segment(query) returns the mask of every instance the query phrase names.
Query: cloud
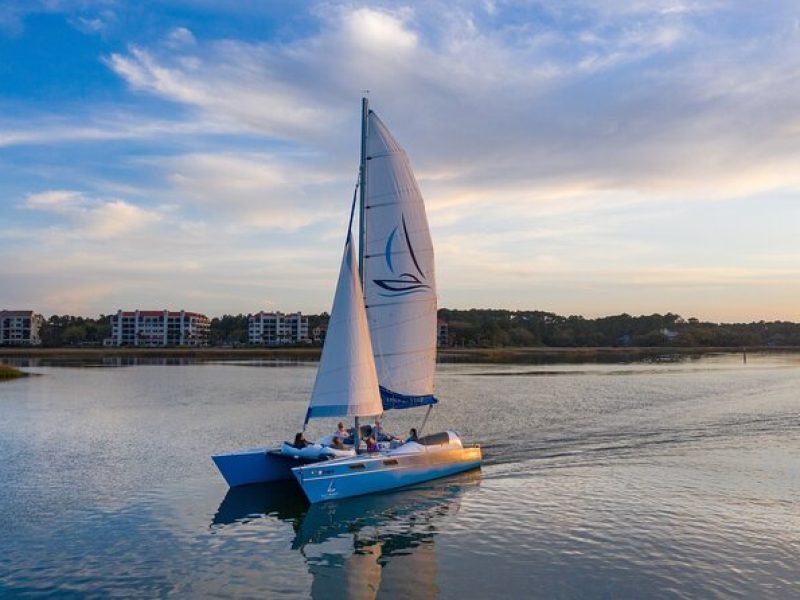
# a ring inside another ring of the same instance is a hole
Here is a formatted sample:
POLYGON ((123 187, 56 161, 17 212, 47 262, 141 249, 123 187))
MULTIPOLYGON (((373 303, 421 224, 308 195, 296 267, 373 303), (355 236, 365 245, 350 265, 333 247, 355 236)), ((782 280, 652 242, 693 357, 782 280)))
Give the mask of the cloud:
POLYGON ((13 36, 21 36, 25 30, 25 21, 28 16, 39 14, 64 14, 71 25, 83 33, 90 34, 103 34, 116 19, 116 15, 112 9, 117 5, 116 0, 100 0, 96 2, 86 2, 82 0, 4 0, 2 10, 0 10, 0 31, 4 31, 13 36))
POLYGON ((355 97, 361 88, 373 89, 374 103, 404 141, 424 182, 426 173, 447 172, 449 193, 485 188, 487 198, 502 187, 531 189, 569 186, 592 190, 666 194, 688 192, 735 198, 765 190, 797 185, 797 125, 800 121, 800 82, 791 76, 800 66, 795 27, 776 29, 737 4, 666 2, 651 3, 575 2, 535 9, 512 20, 505 5, 464 4, 442 13, 436 1, 396 10, 322 3, 314 11, 321 24, 316 32, 281 41, 197 40, 186 27, 175 27, 164 37, 165 45, 139 46, 107 56, 107 65, 137 92, 164 99, 191 110, 170 121, 116 116, 95 119, 83 125, 36 122, 33 127, 0 131, 0 146, 74 140, 135 139, 220 134, 251 135, 286 141, 321 154, 342 154, 356 136, 355 97), (755 23, 750 33, 731 26, 709 28, 710 21, 755 23))
POLYGON ((800 53, 789 43, 792 30, 751 35, 751 43, 742 44, 738 35, 704 27, 705 19, 748 18, 734 7, 674 2, 574 4, 514 24, 455 7, 438 20, 431 19, 436 3, 400 10, 335 6, 316 9, 323 24, 318 33, 283 43, 246 43, 227 40, 198 44, 177 55, 139 47, 109 56, 108 65, 133 88, 196 109, 199 119, 228 124, 231 131, 246 131, 331 150, 346 123, 354 124, 351 100, 361 87, 373 89, 376 107, 404 134, 419 172, 447 170, 455 187, 538 186, 539 182, 572 180, 592 189, 649 192, 692 190, 719 196, 737 196, 800 182, 800 177, 789 166, 799 158, 794 132, 800 116, 800 82, 786 75, 800 69, 800 53), (570 22, 570 10, 579 10, 583 18, 570 22))
POLYGON ((73 118, 33 115, 26 117, 24 125, 8 121, 0 123, 0 148, 18 146, 101 142, 115 140, 143 140, 154 139, 172 141, 187 137, 203 136, 230 132, 230 126, 204 121, 169 120, 146 116, 136 116, 110 113, 100 117, 92 117, 82 122, 73 118))
POLYGON ((148 51, 134 46, 127 55, 113 53, 108 60, 109 66, 129 83, 133 89, 151 93, 196 108, 212 120, 227 122, 232 130, 245 131, 290 138, 320 130, 330 125, 330 118, 323 106, 309 99, 301 100, 295 96, 300 90, 294 90, 288 73, 277 73, 270 68, 270 56, 262 47, 229 42, 219 42, 211 52, 216 58, 210 62, 197 56, 181 57, 173 62, 162 62, 148 51))
POLYGON ((70 19, 71 25, 83 33, 105 35, 108 31, 117 21, 117 16, 112 10, 104 9, 96 12, 76 16, 70 19))
POLYGON ((318 164, 312 168, 300 157, 280 157, 268 153, 194 153, 162 158, 157 161, 157 167, 170 186, 174 197, 184 205, 202 209, 231 230, 258 229, 291 231, 344 214, 346 196, 336 203, 338 210, 333 208, 328 187, 332 182, 342 182, 340 174, 324 172, 318 164))
POLYGON ((70 232, 71 236, 96 240, 106 240, 133 233, 140 229, 161 219, 161 215, 157 211, 147 210, 119 199, 92 199, 80 192, 67 190, 51 190, 44 192, 28 195, 24 204, 29 209, 49 212, 64 217, 71 227, 70 232))
POLYGON ((418 44, 419 39, 417 34, 408 28, 406 22, 412 13, 408 10, 391 13, 364 7, 343 11, 340 16, 341 22, 337 25, 341 28, 337 33, 342 39, 348 43, 356 44, 359 48, 372 53, 379 53, 384 56, 390 56, 398 52, 405 52, 412 51, 418 44))
MULTIPOLYGON (((360 90, 369 88, 371 103, 407 150, 426 198, 435 237, 443 302, 536 305, 541 301, 579 302, 584 285, 597 291, 597 305, 636 312, 630 301, 653 310, 684 297, 668 290, 692 288, 723 305, 715 290, 755 290, 761 268, 769 290, 797 275, 790 267, 773 272, 768 262, 748 262, 752 256, 797 256, 797 236, 773 234, 797 216, 775 197, 795 197, 800 188, 800 47, 795 6, 778 0, 767 10, 746 2, 571 0, 559 3, 445 2, 429 0, 406 6, 327 2, 297 9, 273 37, 244 40, 221 37, 230 28, 193 27, 171 20, 156 34, 118 41, 101 59, 124 85, 123 102, 41 116, 10 111, 0 124, 0 142, 6 162, 20 148, 22 157, 95 151, 94 159, 43 167, 24 192, 52 180, 51 191, 29 196, 24 206, 44 216, 40 228, 53 234, 48 250, 97 274, 185 295, 200 272, 205 286, 191 293, 241 306, 232 290, 286 302, 308 300, 308 289, 327 289, 326 256, 336 256, 357 166, 360 90), (108 264, 92 255, 92 245, 110 238, 108 264), (281 289, 273 293, 257 287, 266 280, 281 289), (156 265, 150 271, 137 264, 143 255, 156 265), (659 292, 627 294, 630 286, 659 292), (741 232, 755 223, 761 224, 751 236, 741 232), (132 223, 135 236, 119 223, 132 223)), ((3 235, 25 236, 25 224, 15 223, 3 235)))
POLYGON ((169 34, 166 41, 167 45, 174 48, 184 46, 195 45, 196 40, 192 32, 188 29, 184 27, 175 27, 169 34))
POLYGON ((83 196, 80 192, 65 190, 53 190, 29 195, 26 199, 25 203, 28 208, 37 209, 53 210, 59 212, 63 212, 77 206, 83 202, 83 196))
POLYGON ((106 314, 119 308, 144 307, 183 308, 206 311, 212 314, 251 312, 266 308, 261 299, 274 298, 274 308, 310 311, 321 310, 320 304, 328 302, 334 283, 341 238, 321 249, 309 243, 312 238, 299 239, 277 235, 262 237, 250 249, 246 233, 231 232, 213 222, 181 227, 183 216, 179 213, 167 213, 158 220, 149 220, 146 226, 123 232, 109 231, 100 227, 118 222, 117 217, 128 218, 127 209, 108 202, 96 212, 97 222, 82 223, 80 227, 30 228, 24 236, 17 232, 10 237, 11 244, 4 253, 3 239, 9 239, 6 231, 0 232, 0 279, 16 282, 14 286, 3 290, 3 301, 8 305, 33 306, 46 313, 106 314), (90 225, 98 235, 93 237, 84 231, 90 225))

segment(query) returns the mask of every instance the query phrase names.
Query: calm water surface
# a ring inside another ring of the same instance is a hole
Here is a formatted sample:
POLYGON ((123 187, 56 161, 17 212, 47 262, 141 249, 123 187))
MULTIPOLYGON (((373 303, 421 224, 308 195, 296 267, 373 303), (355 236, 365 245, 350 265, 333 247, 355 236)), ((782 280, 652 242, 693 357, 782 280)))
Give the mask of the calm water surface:
MULTIPOLYGON (((0 384, 0 597, 84 597, 137 596, 297 598, 800 598, 800 356, 751 356, 745 366, 739 356, 721 356, 668 364, 515 366, 445 365, 438 372, 439 406, 433 410, 427 431, 451 427, 484 446, 486 462, 482 470, 392 493, 309 507, 292 485, 253 486, 229 491, 208 457, 212 453, 268 444, 290 438, 302 421, 316 368, 314 364, 224 363, 87 367, 28 366, 37 376, 0 384)), ((422 412, 388 414, 384 424, 401 433, 420 422, 422 412)), ((327 432, 335 423, 322 422, 315 433, 327 432)))

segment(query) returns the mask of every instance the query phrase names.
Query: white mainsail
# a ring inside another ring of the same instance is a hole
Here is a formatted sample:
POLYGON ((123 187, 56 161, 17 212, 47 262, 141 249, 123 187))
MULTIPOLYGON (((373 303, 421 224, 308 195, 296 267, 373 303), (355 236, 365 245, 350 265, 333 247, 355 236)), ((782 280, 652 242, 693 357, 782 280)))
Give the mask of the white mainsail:
POLYGON ((383 412, 370 337, 358 273, 357 261, 349 231, 342 261, 325 341, 306 419, 318 417, 351 416, 369 416, 379 414, 383 412))
POLYGON ((433 248, 422 197, 405 153, 379 118, 371 110, 368 117, 366 143, 366 241, 364 287, 366 306, 377 371, 385 408, 404 407, 433 403, 437 309, 433 248))

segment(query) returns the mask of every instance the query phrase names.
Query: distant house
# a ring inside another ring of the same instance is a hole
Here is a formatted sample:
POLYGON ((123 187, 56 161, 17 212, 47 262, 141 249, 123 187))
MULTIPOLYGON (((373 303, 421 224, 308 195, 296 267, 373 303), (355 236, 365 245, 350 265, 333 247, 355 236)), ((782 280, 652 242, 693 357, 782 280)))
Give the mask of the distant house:
POLYGON ((680 336, 679 332, 667 329, 668 328, 661 328, 660 332, 668 342, 676 341, 680 336))
POLYGON ((627 347, 631 346, 633 343, 633 336, 629 334, 625 334, 619 337, 618 337, 616 342, 618 346, 622 346, 627 347))
POLYGON ((31 310, 2 310, 0 313, 0 345, 41 345, 40 330, 45 321, 43 316, 31 310))
POLYGON ((769 337, 766 342, 766 345, 772 347, 782 346, 787 344, 787 336, 781 333, 777 333, 769 337))
POLYGON ((328 322, 324 321, 312 329, 312 341, 319 344, 324 343, 327 332, 328 322))
POLYGON ((437 347, 445 347, 449 345, 449 326, 447 322, 440 319, 437 320, 437 347))
POLYGON ((250 344, 274 346, 283 345, 289 345, 301 343, 310 343, 308 317, 303 317, 300 312, 288 314, 277 312, 266 312, 262 311, 249 317, 248 324, 248 340, 250 344))
POLYGON ((131 311, 119 311, 111 317, 112 334, 110 339, 106 340, 105 345, 116 346, 141 346, 148 347, 171 346, 204 346, 208 344, 210 321, 206 315, 189 311, 141 310, 131 311))

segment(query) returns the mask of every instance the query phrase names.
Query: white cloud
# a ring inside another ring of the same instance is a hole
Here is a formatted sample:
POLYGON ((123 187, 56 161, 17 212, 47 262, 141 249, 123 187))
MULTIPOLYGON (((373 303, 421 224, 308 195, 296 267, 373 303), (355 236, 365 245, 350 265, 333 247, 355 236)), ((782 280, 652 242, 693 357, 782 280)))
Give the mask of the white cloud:
POLYGON ((119 199, 92 199, 80 192, 65 190, 51 190, 44 192, 28 195, 24 204, 28 209, 47 211, 64 217, 71 227, 69 231, 71 236, 100 240, 106 240, 135 232, 140 229, 161 219, 161 215, 157 211, 147 210, 119 199))
POLYGON ((391 55, 397 52, 406 52, 414 49, 418 43, 418 36, 413 30, 409 29, 406 22, 412 13, 408 10, 397 13, 390 13, 365 7, 352 10, 344 10, 341 16, 341 32, 342 40, 356 44, 363 50, 370 52, 376 52, 383 55, 391 55))
POLYGON ((160 214, 148 211, 121 200, 113 200, 101 203, 97 206, 89 209, 85 212, 85 231, 88 236, 99 239, 107 239, 139 229, 160 219, 160 214))
MULTIPOLYGON (((158 159, 157 164, 176 199, 186 205, 198 207, 215 215, 215 219, 233 230, 254 228, 290 231, 337 216, 331 208, 329 184, 342 180, 335 174, 327 174, 317 165, 312 166, 306 161, 259 153, 234 153, 212 154, 196 153, 158 159)), ((346 206, 346 196, 337 204, 341 207, 346 206)))
POLYGON ((108 30, 116 21, 116 14, 111 10, 106 9, 90 15, 78 15, 70 20, 73 26, 81 32, 89 34, 105 34, 108 30))
MULTIPOLYGON (((329 152, 341 152, 343 136, 352 141, 355 99, 360 88, 373 89, 374 104, 403 135, 420 172, 447 170, 456 188, 507 184, 526 186, 545 180, 566 180, 605 190, 652 191, 703 190, 713 194, 735 196, 798 183, 798 176, 788 166, 799 158, 791 132, 800 117, 800 83, 785 75, 800 66, 800 53, 788 48, 779 35, 764 36, 759 45, 743 44, 700 27, 706 12, 731 8, 664 1, 659 3, 576 4, 572 8, 596 17, 575 31, 541 26, 535 21, 491 28, 476 14, 455 7, 435 22, 429 5, 390 12, 372 7, 318 9, 324 24, 319 34, 279 44, 224 41, 201 44, 177 55, 139 48, 109 57, 109 65, 134 88, 198 109, 199 119, 231 129, 287 139, 329 152)), ((567 20, 567 8, 548 17, 567 20)))
POLYGON ((25 203, 28 208, 53 210, 59 212, 63 212, 84 203, 83 195, 79 192, 66 190, 52 190, 27 196, 25 203))
POLYGON ((211 61, 195 57, 184 57, 171 63, 163 62, 145 49, 133 47, 127 55, 112 54, 107 63, 136 90, 152 93, 201 110, 204 117, 216 122, 227 122, 234 131, 248 130, 252 132, 283 137, 295 137, 323 129, 332 123, 322 105, 309 98, 300 99, 300 90, 293 89, 290 73, 275 73, 270 64, 271 55, 267 48, 231 42, 220 42, 211 50, 211 61))
POLYGON ((173 48, 177 47, 193 45, 197 42, 192 32, 188 29, 184 27, 176 27, 171 31, 167 37, 167 44, 173 48))
MULTIPOLYGON (((356 171, 359 91, 370 88, 372 104, 407 149, 427 198, 446 303, 471 305, 477 281, 493 288, 495 306, 523 296, 522 305, 534 305, 549 292, 536 282, 559 288, 564 302, 579 298, 582 284, 604 289, 599 307, 627 302, 626 285, 661 290, 656 294, 630 294, 652 309, 675 288, 711 286, 755 289, 762 267, 768 287, 796 276, 790 268, 771 272, 767 263, 740 265, 742 272, 731 270, 731 256, 797 256, 797 238, 773 236, 774 249, 732 245, 714 228, 760 218, 758 207, 780 192, 791 195, 800 191, 800 82, 795 7, 778 1, 769 12, 744 2, 581 0, 520 6, 482 0, 454 5, 432 0, 405 9, 322 2, 313 8, 317 27, 256 42, 205 38, 177 24, 159 41, 107 55, 106 64, 132 89, 131 106, 142 100, 140 112, 94 107, 77 116, 6 119, 0 125, 0 147, 97 145, 108 140, 137 140, 136 158, 125 156, 120 166, 148 181, 121 181, 105 170, 102 191, 77 193, 74 184, 27 198, 27 207, 51 214, 48 224, 72 270, 85 259, 92 241, 114 238, 113 266, 93 258, 83 264, 99 273, 127 272, 133 282, 175 289, 166 273, 204 273, 207 295, 237 301, 223 286, 249 293, 258 281, 286 282, 286 289, 275 293, 259 288, 258 297, 306 299, 309 286, 324 289, 329 272, 319 267, 335 245, 356 171), (688 204, 705 210, 706 230, 687 232, 694 210, 679 220, 667 214, 688 204), (173 118, 151 118, 147 110, 164 111, 164 101, 174 104, 173 118), (139 272, 136 262, 143 253, 160 267, 139 272), (246 247, 257 231, 259 252, 246 247), (136 228, 137 236, 129 236, 123 222, 136 228), (134 196, 158 208, 132 202, 134 196)), ((771 237, 765 223, 759 237, 771 237)))
POLYGON ((96 117, 88 119, 84 122, 78 122, 74 119, 57 118, 35 115, 26 118, 24 124, 9 122, 0 122, 0 148, 27 145, 70 144, 76 142, 84 142, 88 143, 115 140, 179 139, 189 137, 231 132, 230 124, 215 123, 209 120, 199 121, 169 120, 153 118, 146 116, 135 116, 119 114, 107 114, 101 118, 96 117))

